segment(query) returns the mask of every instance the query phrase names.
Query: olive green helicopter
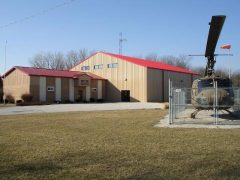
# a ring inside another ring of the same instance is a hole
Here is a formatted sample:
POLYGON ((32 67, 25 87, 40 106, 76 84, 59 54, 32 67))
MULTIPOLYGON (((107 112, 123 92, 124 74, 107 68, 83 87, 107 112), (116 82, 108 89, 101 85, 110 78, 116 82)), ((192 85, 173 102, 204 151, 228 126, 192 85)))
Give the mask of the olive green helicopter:
POLYGON ((226 16, 222 15, 217 16, 212 16, 211 22, 209 23, 210 27, 208 37, 206 49, 205 54, 206 60, 207 58, 207 63, 204 77, 194 80, 192 85, 192 89, 191 96, 192 94, 191 102, 196 110, 191 114, 191 118, 195 118, 198 112, 202 110, 213 110, 215 107, 219 110, 224 110, 231 114, 229 110, 234 104, 234 95, 232 87, 232 83, 231 79, 221 77, 216 75, 214 71, 214 66, 216 62, 216 56, 221 54, 215 54, 216 45, 220 35, 226 16), (216 86, 218 88, 213 88, 216 86), (217 105, 216 103, 217 100, 217 105))

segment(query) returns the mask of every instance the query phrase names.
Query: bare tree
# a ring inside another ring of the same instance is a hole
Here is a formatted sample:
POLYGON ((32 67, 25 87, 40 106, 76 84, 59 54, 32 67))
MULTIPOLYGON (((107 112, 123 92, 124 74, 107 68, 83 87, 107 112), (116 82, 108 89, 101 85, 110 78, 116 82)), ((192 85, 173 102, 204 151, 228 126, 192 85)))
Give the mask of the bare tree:
POLYGON ((65 61, 66 68, 69 69, 78 64, 82 61, 86 59, 89 55, 93 53, 94 52, 89 53, 87 49, 79 49, 78 51, 72 50, 67 53, 65 61))
POLYGON ((31 66, 41 68, 54 69, 58 70, 69 69, 81 62, 83 60, 87 58, 90 54, 94 53, 94 51, 92 51, 89 53, 87 49, 80 49, 78 50, 73 50, 69 51, 65 56, 64 54, 60 52, 56 52, 54 53, 50 52, 44 53, 44 52, 36 54, 30 61, 31 66))
POLYGON ((30 61, 31 66, 39 68, 50 68, 49 64, 46 62, 46 59, 44 53, 39 53, 35 55, 30 61))
POLYGON ((186 69, 190 69, 190 62, 191 58, 186 55, 179 55, 178 57, 172 56, 164 56, 160 58, 160 61, 164 63, 172 65, 186 69))
POLYGON ((79 57, 77 52, 72 50, 68 52, 66 56, 65 65, 66 63, 66 68, 69 69, 78 64, 79 62, 79 57))
POLYGON ((85 49, 80 49, 78 50, 79 56, 80 61, 85 60, 90 54, 87 49, 83 48, 85 49))
MULTIPOLYGON (((227 71, 223 69, 215 69, 215 75, 225 78, 229 77, 228 76, 228 71, 227 71)), ((199 73, 202 77, 205 76, 205 72, 206 68, 204 67, 195 67, 190 70, 193 70, 195 72, 199 73)))
POLYGON ((233 86, 238 87, 239 89, 240 85, 240 71, 238 71, 240 70, 236 71, 233 73, 232 78, 233 86))
POLYGON ((156 54, 158 53, 151 53, 146 56, 145 57, 146 60, 159 61, 160 60, 158 55, 156 54))
POLYGON ((146 60, 149 60, 161 62, 172 65, 183 68, 188 69, 190 68, 190 64, 191 58, 189 56, 185 55, 179 55, 178 57, 174 56, 163 56, 161 57, 156 54, 158 53, 151 53, 146 56, 145 57, 146 60))
POLYGON ((215 72, 216 75, 221 77, 225 78, 229 77, 228 73, 229 72, 223 69, 216 69, 215 72))
POLYGON ((64 55, 60 52, 56 52, 54 53, 48 53, 46 60, 49 61, 50 65, 50 69, 61 70, 67 69, 65 67, 65 62, 64 55))
POLYGON ((30 61, 31 66, 39 68, 43 68, 52 69, 61 70, 65 69, 65 65, 64 56, 61 52, 56 52, 54 53, 48 52, 46 53, 40 53, 35 55, 30 61))
POLYGON ((204 76, 205 72, 205 67, 193 67, 195 68, 191 68, 191 70, 197 73, 201 76, 204 76))

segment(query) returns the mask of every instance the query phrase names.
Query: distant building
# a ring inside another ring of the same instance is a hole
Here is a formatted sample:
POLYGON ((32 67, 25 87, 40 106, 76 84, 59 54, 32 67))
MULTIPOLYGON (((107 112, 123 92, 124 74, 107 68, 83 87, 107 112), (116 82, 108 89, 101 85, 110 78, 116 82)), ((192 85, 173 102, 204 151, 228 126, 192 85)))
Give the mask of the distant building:
POLYGON ((158 62, 149 61, 137 58, 102 52, 98 52, 93 55, 71 69, 63 71, 26 67, 14 67, 7 72, 4 79, 4 94, 13 96, 15 100, 21 100, 21 96, 24 94, 31 94, 33 97, 33 101, 40 102, 52 102, 59 101, 63 102, 68 101, 90 101, 103 100, 109 102, 118 102, 122 101, 139 102, 163 102, 168 101, 168 82, 170 77, 175 85, 181 87, 191 87, 192 82, 198 75, 192 71, 166 64, 158 62))
POLYGON ((1 77, 0 78, 0 102, 3 102, 3 81, 1 77))
POLYGON ((96 100, 105 98, 105 79, 91 73, 87 73, 70 71, 52 70, 39 68, 25 67, 16 67, 11 68, 5 75, 4 84, 4 92, 5 96, 9 95, 13 96, 15 101, 20 100, 23 94, 32 94, 34 102, 50 102, 50 103, 58 101, 61 102, 88 101, 92 98, 96 100))

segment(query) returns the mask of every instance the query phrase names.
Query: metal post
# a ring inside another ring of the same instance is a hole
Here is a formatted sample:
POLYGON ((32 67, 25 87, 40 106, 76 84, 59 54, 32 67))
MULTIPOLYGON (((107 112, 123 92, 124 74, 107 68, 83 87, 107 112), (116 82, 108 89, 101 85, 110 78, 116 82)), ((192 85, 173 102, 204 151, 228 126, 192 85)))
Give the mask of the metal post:
POLYGON ((171 97, 171 81, 169 77, 169 124, 171 124, 171 118, 172 110, 171 97))
POLYGON ((216 82, 215 88, 216 86, 216 95, 215 99, 216 97, 215 103, 216 101, 216 109, 215 107, 216 111, 216 118, 215 116, 216 120, 216 125, 218 125, 218 84, 216 80, 215 84, 216 82))
POLYGON ((5 87, 4 83, 6 74, 6 67, 7 53, 7 41, 6 39, 5 46, 5 58, 4 71, 3 84, 3 96, 4 106, 6 103, 6 96, 4 90, 4 85, 5 87))
POLYGON ((229 50, 229 80, 231 77, 231 66, 230 53, 230 48, 229 50))
POLYGON ((175 111, 173 101, 173 87, 172 83, 173 84, 171 79, 171 101, 172 109, 171 120, 171 124, 173 124, 173 117, 175 116, 173 116, 175 112, 173 111, 175 111))
POLYGON ((177 115, 180 111, 179 107, 180 109, 180 92, 177 92, 177 98, 178 98, 177 102, 178 100, 177 105, 178 103, 177 107, 178 105, 176 113, 177 115))
POLYGON ((215 124, 216 122, 216 84, 214 78, 213 81, 214 94, 213 99, 214 97, 213 102, 213 106, 214 116, 215 124))
POLYGON ((214 83, 214 104, 213 102, 214 106, 214 114, 215 124, 218 125, 218 94, 217 90, 218 92, 217 81, 212 82, 214 83))

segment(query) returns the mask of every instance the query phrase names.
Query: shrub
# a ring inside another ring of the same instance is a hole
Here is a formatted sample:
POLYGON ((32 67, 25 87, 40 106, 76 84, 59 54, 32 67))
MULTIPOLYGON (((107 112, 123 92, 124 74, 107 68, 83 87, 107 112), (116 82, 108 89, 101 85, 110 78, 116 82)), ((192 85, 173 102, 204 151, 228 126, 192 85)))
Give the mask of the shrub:
POLYGON ((6 98, 6 103, 15 103, 15 99, 14 98, 11 94, 7 94, 5 100, 6 98))
POLYGON ((16 103, 17 106, 19 106, 23 105, 23 101, 21 100, 17 100, 16 103))
POLYGON ((3 100, 3 93, 1 91, 0 96, 0 101, 2 104, 3 100))
POLYGON ((97 99, 97 102, 101 103, 104 102, 104 99, 97 99))
POLYGON ((31 102, 33 98, 34 97, 30 94, 29 94, 25 93, 27 94, 22 94, 22 96, 21 97, 24 102, 31 102))
POLYGON ((60 104, 62 102, 58 100, 55 100, 54 103, 56 104, 60 104))
POLYGON ((69 100, 65 100, 64 103, 68 104, 73 103, 73 102, 69 100))
POLYGON ((95 102, 95 99, 94 98, 90 98, 90 102, 95 102))

